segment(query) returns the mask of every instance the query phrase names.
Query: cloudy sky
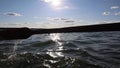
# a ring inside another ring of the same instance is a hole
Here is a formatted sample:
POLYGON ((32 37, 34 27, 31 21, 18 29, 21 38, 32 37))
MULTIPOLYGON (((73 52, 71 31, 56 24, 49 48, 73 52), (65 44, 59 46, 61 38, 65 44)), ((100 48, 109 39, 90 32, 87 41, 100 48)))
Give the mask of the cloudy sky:
POLYGON ((63 27, 72 26, 87 25, 94 24, 107 23, 116 22, 120 21, 120 0, 0 0, 0 27, 25 27, 46 28, 63 27))

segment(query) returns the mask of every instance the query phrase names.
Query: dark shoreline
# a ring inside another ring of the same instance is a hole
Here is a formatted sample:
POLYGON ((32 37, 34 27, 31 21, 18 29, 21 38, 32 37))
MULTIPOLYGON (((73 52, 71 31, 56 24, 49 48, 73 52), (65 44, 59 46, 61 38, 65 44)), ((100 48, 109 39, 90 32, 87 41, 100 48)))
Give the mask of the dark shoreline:
POLYGON ((111 23, 107 24, 102 24, 92 25, 80 26, 70 27, 60 28, 46 29, 41 29, 35 28, 37 29, 33 28, 35 29, 31 29, 24 27, 26 28, 0 28, 0 40, 4 40, 17 39, 25 39, 29 37, 34 34, 42 34, 57 33, 64 33, 79 32, 95 32, 110 31, 120 31, 120 23, 111 23))

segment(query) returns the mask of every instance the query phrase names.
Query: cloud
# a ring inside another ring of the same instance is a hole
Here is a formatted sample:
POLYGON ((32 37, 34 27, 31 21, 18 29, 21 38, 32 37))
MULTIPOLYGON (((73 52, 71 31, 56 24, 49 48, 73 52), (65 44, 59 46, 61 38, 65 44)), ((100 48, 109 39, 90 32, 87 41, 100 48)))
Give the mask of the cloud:
POLYGON ((109 23, 116 23, 120 22, 120 20, 106 20, 101 22, 100 23, 100 24, 109 23))
POLYGON ((61 20, 69 20, 69 18, 61 18, 61 20))
POLYGON ((54 8, 59 10, 66 9, 72 9, 68 6, 60 6, 56 8, 54 8))
POLYGON ((73 23, 79 20, 71 18, 63 17, 54 17, 56 18, 52 17, 54 18, 50 17, 47 17, 47 20, 52 22, 59 23, 73 23))
POLYGON ((47 20, 56 21, 65 21, 70 19, 71 18, 59 17, 47 17, 47 20))
POLYGON ((112 6, 109 8, 114 9, 118 9, 120 7, 118 6, 112 6))
POLYGON ((103 15, 107 16, 110 15, 110 12, 103 12, 103 15))
POLYGON ((32 18, 36 19, 41 19, 41 17, 35 16, 35 17, 32 18))
POLYGON ((64 21, 70 23, 71 22, 72 23, 76 21, 73 20, 67 20, 69 21, 64 21))
POLYGON ((20 13, 10 12, 6 13, 4 13, 5 15, 10 16, 22 16, 20 13))
MULTIPOLYGON (((64 17, 47 17, 46 20, 47 18, 46 23, 47 23, 46 26, 49 27, 54 28, 55 27, 56 28, 61 27, 65 27, 74 26, 85 25, 89 24, 89 23, 85 21, 78 18, 74 18, 64 17)), ((45 24, 45 23, 44 22, 44 24, 45 24)))
POLYGON ((120 16, 120 12, 116 12, 118 13, 115 13, 115 16, 120 16))
POLYGON ((120 16, 120 12, 113 13, 109 12, 103 12, 103 15, 106 16, 111 15, 116 16, 120 16))

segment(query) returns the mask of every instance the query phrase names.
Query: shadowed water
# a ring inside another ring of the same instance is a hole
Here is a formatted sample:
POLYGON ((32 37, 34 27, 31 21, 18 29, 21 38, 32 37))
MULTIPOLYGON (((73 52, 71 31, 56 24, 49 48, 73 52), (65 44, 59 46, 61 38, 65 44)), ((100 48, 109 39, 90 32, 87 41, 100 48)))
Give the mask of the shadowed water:
POLYGON ((34 35, 27 39, 19 40, 6 40, 0 41, 0 68, 116 68, 120 67, 120 32, 95 32, 91 33, 64 33, 48 34, 34 35))

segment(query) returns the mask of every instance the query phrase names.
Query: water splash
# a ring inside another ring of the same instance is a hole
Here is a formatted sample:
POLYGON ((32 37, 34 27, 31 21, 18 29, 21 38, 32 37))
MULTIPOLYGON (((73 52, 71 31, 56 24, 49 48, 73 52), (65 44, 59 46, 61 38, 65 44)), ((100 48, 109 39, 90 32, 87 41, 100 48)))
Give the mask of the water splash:
POLYGON ((17 55, 16 51, 18 48, 18 44, 22 43, 22 40, 15 40, 14 42, 13 51, 9 57, 7 58, 10 60, 15 60, 16 59, 16 55, 17 55))
POLYGON ((16 40, 14 43, 13 50, 13 54, 16 54, 16 50, 18 49, 18 44, 21 44, 23 40, 16 40))

